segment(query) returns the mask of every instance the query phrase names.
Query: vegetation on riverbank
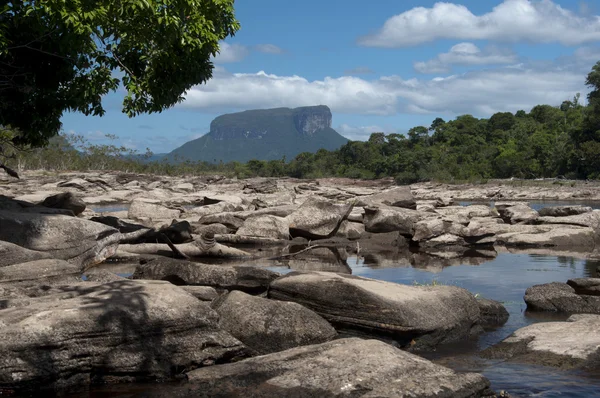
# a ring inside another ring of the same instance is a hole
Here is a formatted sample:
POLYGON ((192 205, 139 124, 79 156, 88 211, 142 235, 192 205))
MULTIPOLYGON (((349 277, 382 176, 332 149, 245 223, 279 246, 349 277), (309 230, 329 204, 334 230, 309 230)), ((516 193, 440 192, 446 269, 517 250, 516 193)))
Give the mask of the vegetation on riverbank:
MULTIPOLYGON (((528 112, 521 110, 513 114, 509 112, 496 113, 488 119, 480 119, 464 114, 449 122, 437 117, 429 127, 419 126, 410 129, 407 135, 395 134, 373 133, 367 142, 351 141, 335 151, 320 150, 315 153, 301 153, 289 162, 284 159, 267 161, 251 160, 246 163, 234 162, 214 164, 177 159, 173 162, 151 161, 152 153, 140 154, 118 145, 92 145, 80 136, 64 135, 54 139, 47 147, 22 151, 4 149, 6 165, 18 169, 89 170, 117 170, 133 172, 174 175, 216 173, 243 178, 253 176, 311 178, 330 177, 371 178, 394 177, 399 184, 430 180, 453 182, 483 182, 492 178, 520 178, 529 179, 555 177, 571 179, 600 179, 600 61, 593 68, 585 82, 594 89, 588 96, 588 106, 581 105, 579 94, 559 106, 537 105, 528 112)), ((4 142, 12 142, 11 132, 4 130, 4 142)))

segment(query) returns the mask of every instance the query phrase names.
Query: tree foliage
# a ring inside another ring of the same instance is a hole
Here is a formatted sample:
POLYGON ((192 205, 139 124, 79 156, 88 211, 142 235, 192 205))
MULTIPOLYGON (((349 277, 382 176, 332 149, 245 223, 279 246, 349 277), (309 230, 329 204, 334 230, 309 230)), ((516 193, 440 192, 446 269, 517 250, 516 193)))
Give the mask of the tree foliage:
POLYGON ((22 133, 15 138, 15 143, 41 146, 60 131, 60 118, 65 111, 75 111, 90 115, 104 115, 102 97, 122 85, 127 92, 123 100, 123 112, 132 117, 141 113, 159 112, 183 100, 186 90, 211 78, 213 67, 210 58, 219 52, 219 41, 234 34, 240 27, 234 15, 233 0, 34 0, 9 2, 0 7, 0 126, 16 128, 22 133))

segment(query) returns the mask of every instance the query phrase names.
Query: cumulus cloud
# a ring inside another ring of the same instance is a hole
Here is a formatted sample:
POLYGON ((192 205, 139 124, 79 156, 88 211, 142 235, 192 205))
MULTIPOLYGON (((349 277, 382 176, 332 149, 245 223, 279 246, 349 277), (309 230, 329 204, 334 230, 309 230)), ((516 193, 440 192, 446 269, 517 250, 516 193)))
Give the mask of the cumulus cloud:
POLYGON ((239 62, 245 58, 249 53, 248 48, 242 45, 238 44, 231 44, 224 42, 220 42, 220 51, 218 55, 214 57, 213 62, 217 64, 232 63, 239 62))
POLYGON ((465 42, 454 45, 449 52, 439 54, 436 58, 423 62, 415 62, 413 66, 416 71, 420 73, 448 73, 453 65, 490 65, 511 64, 517 62, 517 56, 510 51, 500 49, 496 47, 489 47, 481 51, 474 43, 465 42))
POLYGON ((221 68, 207 84, 193 87, 186 95, 186 99, 180 106, 208 112, 219 113, 247 109, 304 106, 326 104, 336 113, 371 115, 391 115, 403 113, 435 114, 446 113, 461 114, 468 113, 478 116, 488 116, 499 111, 527 110, 538 104, 558 104, 571 97, 577 92, 586 93, 585 78, 594 62, 574 56, 551 62, 524 63, 502 67, 472 71, 464 74, 428 79, 404 79, 398 76, 386 76, 369 80, 354 76, 326 77, 321 80, 311 80, 298 76, 281 76, 261 71, 257 73, 229 73, 221 68))
POLYGON ((395 48, 412 46, 441 39, 476 40, 491 40, 515 42, 524 41, 545 43, 556 42, 566 45, 577 45, 600 40, 600 17, 595 15, 582 15, 563 8, 550 0, 506 0, 484 15, 474 15, 465 5, 443 2, 438 2, 431 8, 417 7, 389 18, 380 29, 373 34, 359 38, 358 43, 365 46, 395 48))
POLYGON ((371 74, 375 73, 373 70, 368 67, 355 67, 357 68, 350 69, 345 71, 344 74, 347 75, 356 75, 371 74))
POLYGON ((281 54, 285 51, 283 49, 273 44, 259 44, 255 46, 254 45, 254 49, 259 52, 263 53, 272 54, 281 54))

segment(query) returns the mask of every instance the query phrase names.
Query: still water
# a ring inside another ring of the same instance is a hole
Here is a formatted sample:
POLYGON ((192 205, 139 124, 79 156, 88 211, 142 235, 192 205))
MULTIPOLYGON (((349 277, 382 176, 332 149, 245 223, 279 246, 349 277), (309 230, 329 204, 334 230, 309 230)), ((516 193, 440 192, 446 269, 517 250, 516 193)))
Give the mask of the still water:
MULTIPOLYGON (((479 296, 500 301, 507 309, 510 315, 508 322, 502 327, 483 333, 477 342, 443 347, 432 353, 420 354, 438 363, 456 370, 482 373, 490 380, 495 391, 505 390, 517 397, 600 397, 600 374, 561 371, 553 368, 519 364, 494 360, 486 360, 475 355, 480 351, 499 342, 520 328, 536 322, 563 321, 567 316, 548 313, 527 313, 523 297, 526 289, 532 285, 558 281, 565 282, 569 279, 583 277, 596 277, 600 260, 531 254, 499 253, 497 257, 479 265, 465 265, 473 262, 465 259, 464 264, 432 269, 421 269, 402 265, 398 267, 387 265, 383 267, 367 263, 362 258, 350 257, 347 261, 354 275, 403 284, 415 285, 436 283, 462 287, 479 296)), ((290 270, 280 267, 269 268, 284 273, 290 270)))

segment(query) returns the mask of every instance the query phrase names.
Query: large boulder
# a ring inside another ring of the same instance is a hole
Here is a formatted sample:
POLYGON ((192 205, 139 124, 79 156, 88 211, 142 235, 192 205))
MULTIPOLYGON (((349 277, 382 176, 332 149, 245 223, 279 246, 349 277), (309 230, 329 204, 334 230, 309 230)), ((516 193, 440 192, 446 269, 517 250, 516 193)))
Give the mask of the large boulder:
POLYGON ((27 249, 47 253, 53 258, 65 260, 79 265, 83 268, 96 264, 115 254, 121 234, 114 228, 98 223, 84 219, 60 215, 50 215, 26 213, 20 213, 0 210, 0 240, 16 244, 27 249))
POLYGON ((311 196, 295 211, 287 217, 289 222, 290 234, 293 237, 303 237, 309 239, 317 239, 328 238, 334 236, 338 230, 341 224, 349 215, 354 205, 336 204, 335 202, 316 196, 311 196))
POLYGON ((176 209, 171 209, 160 204, 156 201, 153 201, 139 198, 133 200, 128 210, 128 218, 141 220, 145 219, 156 220, 168 220, 180 218, 181 211, 176 209))
POLYGON ((398 231, 402 235, 412 237, 415 231, 415 225, 418 221, 431 216, 424 213, 409 209, 389 207, 365 207, 365 211, 363 221, 367 232, 378 233, 382 233, 398 231))
POLYGON ((38 298, 34 304, 0 311, 0 328, 3 337, 0 342, 0 389, 32 389, 38 391, 42 387, 59 388, 74 385, 120 381, 170 379, 186 369, 247 356, 248 352, 242 343, 218 327, 218 314, 207 305, 168 282, 125 280, 102 284, 87 282, 65 288, 63 292, 38 298))
MULTIPOLYGON (((600 314, 600 296, 596 295, 582 294, 577 292, 575 288, 566 283, 555 282, 546 284, 535 285, 527 289, 525 293, 524 299, 527 305, 527 309, 531 311, 553 311, 571 313, 593 313, 600 314)), ((576 280, 570 282, 576 286, 581 293, 583 282, 576 280)))
POLYGON ((464 289, 453 286, 409 286, 349 275, 320 272, 312 272, 304 273, 292 272, 274 281, 268 291, 269 298, 296 302, 315 311, 339 328, 390 336, 400 344, 414 349, 431 348, 439 344, 466 339, 481 331, 479 306, 473 295, 464 289))
POLYGON ((321 344, 294 348, 281 352, 244 360, 233 364, 221 365, 194 370, 187 374, 189 382, 177 397, 194 397, 199 396, 222 397, 305 397, 419 397, 479 397, 494 396, 489 389, 489 382, 483 375, 472 373, 458 374, 451 370, 377 340, 363 340, 356 338, 347 338, 321 344))
POLYGON ((70 210, 76 215, 81 214, 86 208, 85 203, 79 198, 71 192, 66 192, 47 197, 41 204, 43 206, 53 208, 63 209, 70 210))
POLYGON ((327 342, 337 336, 337 331, 324 319, 312 311, 296 303, 269 300, 265 298, 251 296, 239 291, 232 291, 215 302, 213 306, 220 315, 219 326, 230 333, 250 348, 260 354, 264 354, 281 351, 298 346, 327 342))
POLYGON ((289 237, 289 225, 287 219, 271 215, 260 215, 262 216, 251 217, 247 218, 239 228, 236 233, 237 235, 246 236, 262 237, 287 240, 289 237))
POLYGON ((482 355, 487 358, 500 359, 507 359, 539 365, 552 366, 565 369, 578 368, 589 368, 597 371, 600 367, 600 319, 600 315, 581 314, 572 316, 565 322, 544 322, 527 326, 516 331, 502 342, 483 351, 482 355))
POLYGON ((244 266, 231 266, 207 264, 164 258, 158 258, 137 266, 132 279, 166 280, 178 285, 187 285, 210 286, 222 289, 233 290, 240 290, 251 293, 260 293, 266 291, 270 283, 280 276, 280 274, 263 268, 244 266))
POLYGON ((600 278, 577 278, 566 281, 568 285, 573 288, 576 294, 585 295, 596 296, 600 296, 600 278))
POLYGON ((416 210, 417 205, 413 195, 409 186, 399 186, 380 193, 377 193, 372 195, 360 197, 357 203, 358 206, 372 206, 383 205, 395 207, 406 208, 416 210))

